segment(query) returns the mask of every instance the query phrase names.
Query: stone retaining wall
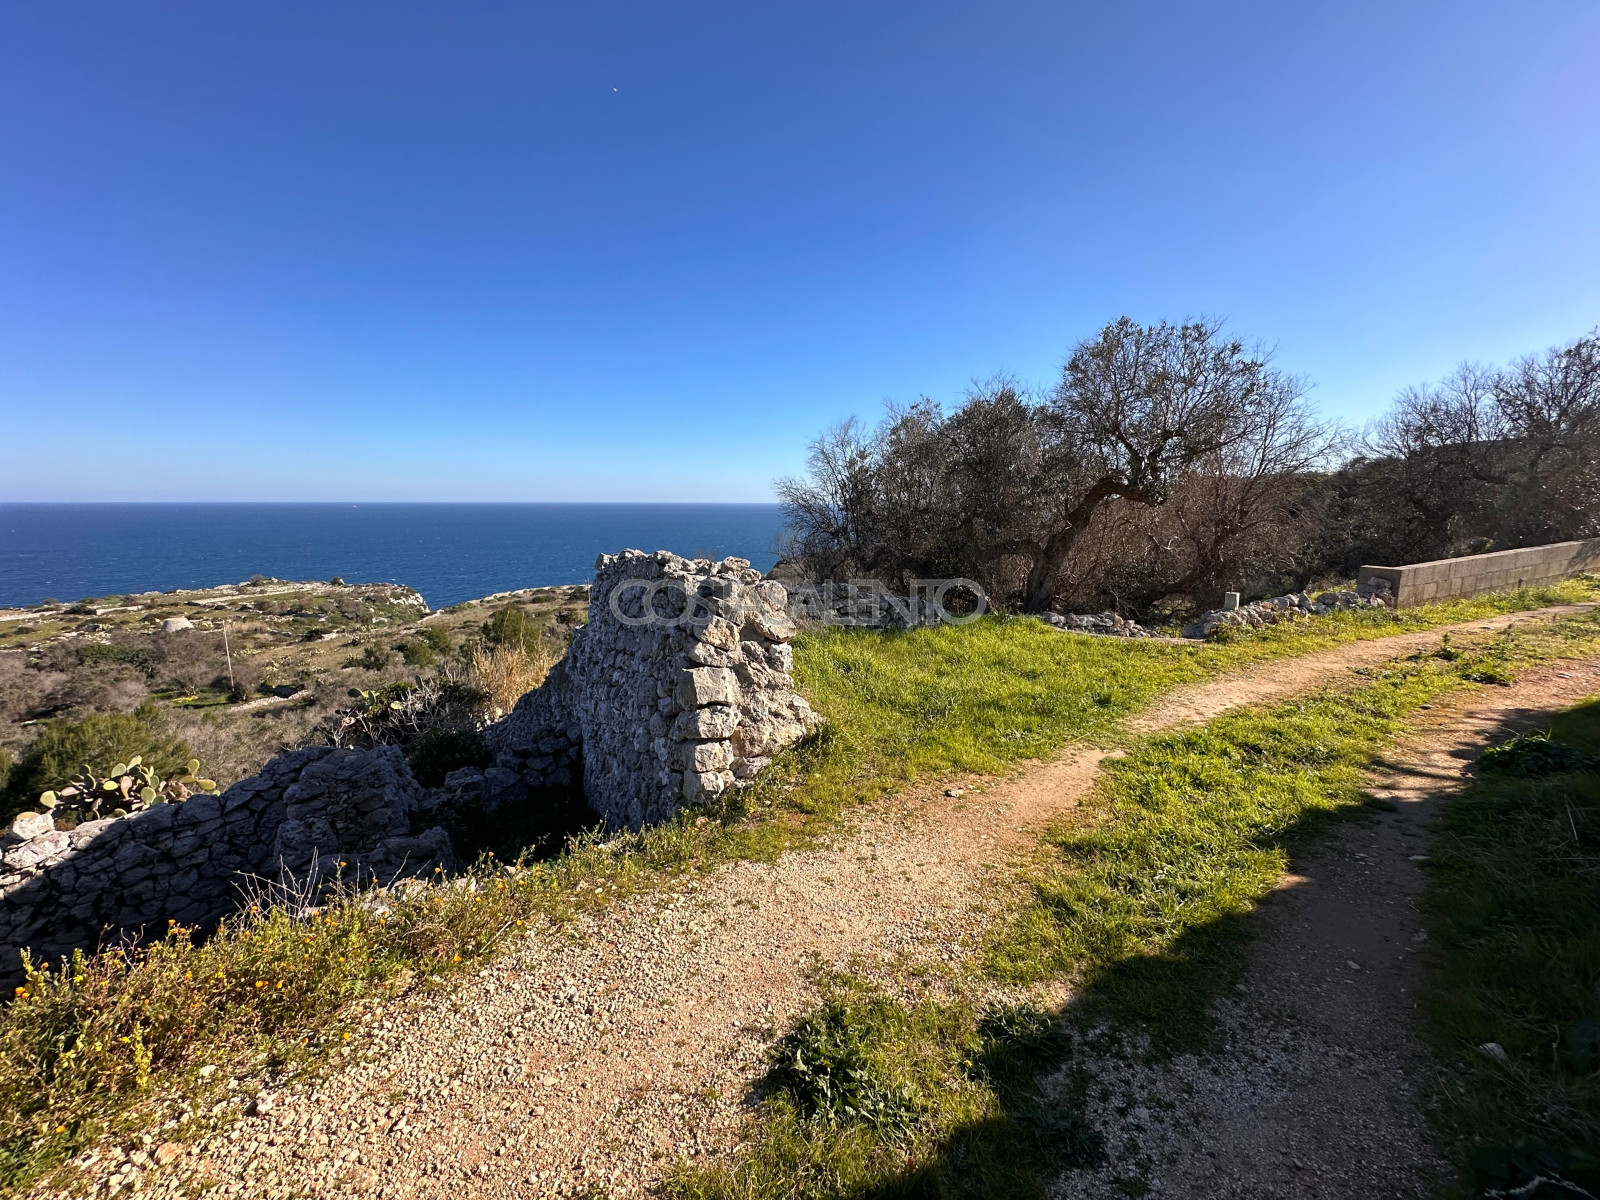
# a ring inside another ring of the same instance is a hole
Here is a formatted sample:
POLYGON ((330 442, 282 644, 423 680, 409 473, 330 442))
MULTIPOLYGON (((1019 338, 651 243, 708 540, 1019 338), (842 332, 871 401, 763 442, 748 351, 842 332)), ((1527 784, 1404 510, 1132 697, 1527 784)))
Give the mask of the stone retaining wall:
POLYGON ((1395 567, 1361 566, 1357 582, 1363 585, 1374 579, 1388 580, 1395 594, 1396 606, 1403 608, 1459 597, 1469 597, 1496 591, 1552 584, 1585 571, 1600 570, 1600 539, 1587 539, 1395 567))

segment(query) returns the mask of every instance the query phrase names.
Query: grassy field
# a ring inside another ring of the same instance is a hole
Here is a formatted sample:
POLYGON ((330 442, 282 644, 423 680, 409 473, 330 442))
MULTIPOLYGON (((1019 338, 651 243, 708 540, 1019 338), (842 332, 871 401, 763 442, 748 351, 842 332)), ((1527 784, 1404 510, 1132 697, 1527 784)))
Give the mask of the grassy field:
POLYGON ((1530 773, 1488 771, 1446 810, 1428 870, 1427 912, 1433 945, 1429 1014, 1438 1049, 1454 1070, 1441 1098, 1440 1117, 1469 1189, 1526 1186, 1534 1174, 1559 1175, 1594 1192, 1600 1189, 1600 701, 1592 701, 1556 718, 1549 733, 1554 741, 1592 756, 1586 770, 1580 760, 1536 763, 1530 773))
POLYGON ((1352 641, 1383 637, 1539 607, 1600 599, 1600 577, 1587 577, 1546 589, 1526 590, 1399 611, 1376 609, 1347 612, 1237 635, 1228 642, 1184 644, 1064 635, 1030 619, 988 619, 969 625, 893 633, 829 628, 806 636, 796 647, 796 676, 802 691, 830 721, 826 734, 803 753, 782 792, 782 804, 825 815, 894 790, 909 780, 963 772, 993 773, 1019 760, 1047 755, 1070 740, 1101 735, 1169 689, 1251 662, 1302 655, 1352 641))
MULTIPOLYGON (((332 903, 313 921, 294 921, 281 912, 246 913, 201 946, 180 930, 146 951, 87 956, 63 969, 36 971, 0 1016, 0 1187, 23 1188, 105 1137, 128 1138, 155 1127, 176 1139, 239 1115, 256 1087, 338 1064, 350 1033, 379 1005, 478 968, 510 940, 585 908, 736 858, 768 857, 825 829, 840 812, 919 778, 999 769, 1077 738, 1111 733, 1119 720, 1175 686, 1245 662, 1309 652, 1328 645, 1594 596, 1592 581, 1411 611, 1343 614, 1245 636, 1227 644, 1186 646, 1061 635, 1032 620, 987 619, 974 625, 889 634, 833 630, 808 635, 797 644, 797 675, 805 693, 829 720, 828 733, 785 759, 733 807, 702 823, 694 813, 661 828, 601 845, 590 837, 553 862, 515 870, 485 859, 462 886, 431 888, 378 914, 353 902, 332 903)), ((1128 906, 1122 935, 1080 933, 1106 960, 1180 936, 1205 914, 1223 911, 1269 870, 1271 859, 1240 843, 1208 899, 1172 914, 1128 906)), ((994 955, 1013 974, 1088 969, 1043 880, 1038 915, 994 955)), ((928 1017, 980 1050, 1004 1032, 991 1013, 928 1017)), ((1401 706, 1449 679, 1431 665, 1410 674, 1393 703, 1401 706)), ((1340 754, 1356 756, 1398 716, 1376 713, 1340 754)), ((1263 798, 1259 836, 1271 838, 1297 814, 1263 798)), ((1003 1104, 992 1083, 972 1082, 972 1104, 1003 1104)), ((942 1044, 926 1061, 947 1064, 962 1054, 942 1044)), ((1135 872, 1158 870, 1160 859, 1131 856, 1135 872)), ((1220 745, 1194 747, 1195 761, 1223 753, 1220 745)), ((1110 830, 1099 844, 1121 853, 1110 830)), ((1133 766, 1115 776, 1133 786, 1133 766)))
MULTIPOLYGON (((672 1194, 690 1200, 909 1195, 1036 1197, 1053 1173, 1098 1161, 1100 1143, 1074 1102, 1092 1080, 1069 1069, 1066 1094, 1043 1106, 1033 1085, 1040 1074, 1072 1061, 1071 1042, 1093 1026, 1145 1036, 1154 1054, 1204 1045, 1211 999, 1239 978, 1254 905, 1276 885, 1295 845, 1340 817, 1362 811, 1361 771, 1395 738, 1418 705, 1483 676, 1507 678, 1524 663, 1600 651, 1600 618, 1590 614, 1493 638, 1481 651, 1420 654, 1370 673, 1364 686, 1223 716, 1200 729, 1148 738, 1113 765, 1092 801, 1046 834, 1050 853, 1031 877, 1033 900, 994 937, 973 978, 1021 985, 1066 979, 1075 985, 1070 1013, 979 1007, 970 1002, 901 1003, 858 981, 832 980, 823 1009, 800 1023, 777 1053, 756 1135, 734 1166, 680 1169, 672 1181, 672 1194), (814 1045, 809 1058, 828 1079, 795 1075, 784 1058, 795 1044, 817 1043, 819 1026, 835 1051, 814 1045), (816 1097, 853 1090, 890 1099, 848 1110, 818 1105, 816 1097), (1002 1073, 989 1068, 997 1055, 1009 1065, 1002 1073)), ((1593 988, 1593 921, 1572 978, 1593 988)), ((1517 964, 1526 991, 1540 990, 1526 960, 1517 964)), ((1593 897, 1567 925, 1575 929, 1593 908, 1593 897)))

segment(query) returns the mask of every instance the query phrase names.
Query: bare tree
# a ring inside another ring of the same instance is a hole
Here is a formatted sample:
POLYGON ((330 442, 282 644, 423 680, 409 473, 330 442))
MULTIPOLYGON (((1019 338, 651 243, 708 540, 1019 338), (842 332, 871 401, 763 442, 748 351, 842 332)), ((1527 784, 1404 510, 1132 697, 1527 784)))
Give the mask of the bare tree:
POLYGON ((1385 489, 1389 502, 1408 509, 1413 532, 1398 548, 1404 556, 1436 557, 1489 545, 1512 546, 1589 535, 1600 528, 1600 336, 1593 333, 1572 343, 1526 357, 1501 370, 1464 363, 1438 384, 1407 387, 1397 396, 1392 412, 1369 433, 1370 476, 1385 489))

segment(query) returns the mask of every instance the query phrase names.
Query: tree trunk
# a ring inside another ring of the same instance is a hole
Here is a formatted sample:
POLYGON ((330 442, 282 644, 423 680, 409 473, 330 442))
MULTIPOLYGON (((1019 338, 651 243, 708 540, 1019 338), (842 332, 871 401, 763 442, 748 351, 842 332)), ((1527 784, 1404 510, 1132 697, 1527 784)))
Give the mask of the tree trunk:
POLYGON ((1054 577, 1069 555, 1077 539, 1087 528, 1099 506, 1114 496, 1121 496, 1148 504, 1153 502, 1146 493, 1128 489, 1119 479, 1106 476, 1089 489, 1080 502, 1066 517, 1062 526, 1052 533, 1038 554, 1033 557, 1024 585, 1023 608, 1026 613, 1037 614, 1048 611, 1054 600, 1054 577))

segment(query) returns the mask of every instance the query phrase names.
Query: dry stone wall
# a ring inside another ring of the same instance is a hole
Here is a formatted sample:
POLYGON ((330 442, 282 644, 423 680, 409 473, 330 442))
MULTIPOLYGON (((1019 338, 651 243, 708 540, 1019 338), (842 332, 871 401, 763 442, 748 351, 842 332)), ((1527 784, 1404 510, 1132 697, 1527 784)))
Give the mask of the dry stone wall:
POLYGON ((1182 630, 1184 637, 1207 638, 1224 628, 1261 628, 1284 621, 1323 615, 1332 612, 1371 607, 1393 607, 1394 601, 1387 581, 1379 579, 1363 583, 1358 589, 1323 592, 1314 597, 1305 592, 1291 593, 1242 605, 1236 608, 1211 610, 1182 630))
POLYGON ((787 613, 788 595, 782 584, 766 580, 742 558, 688 560, 671 553, 630 551, 597 559, 588 623, 575 634, 569 653, 541 689, 524 697, 510 716, 489 731, 499 765, 535 787, 568 769, 561 756, 567 747, 581 743, 583 788, 590 805, 612 827, 635 829, 667 819, 685 804, 705 802, 756 776, 778 752, 798 743, 818 726, 818 717, 794 690, 790 641, 797 628, 787 613))
POLYGON ((413 836, 411 828, 422 794, 397 748, 384 746, 368 751, 313 747, 278 756, 260 773, 214 796, 201 795, 60 831, 49 813, 23 813, 0 837, 0 974, 16 975, 22 947, 45 959, 99 943, 104 932, 165 928, 168 921, 203 927, 234 910, 250 881, 276 881, 286 872, 302 882, 342 871, 347 878, 383 881, 453 865, 449 840, 441 827, 413 836))

